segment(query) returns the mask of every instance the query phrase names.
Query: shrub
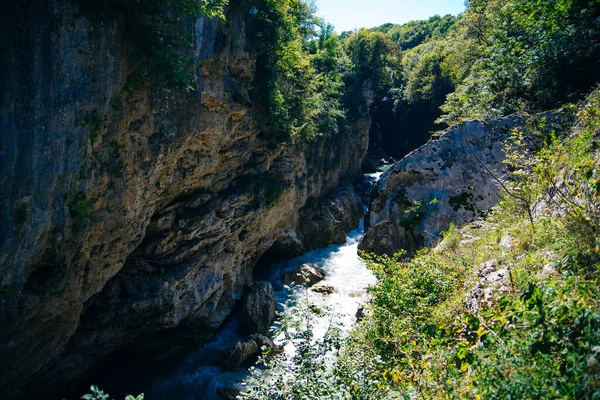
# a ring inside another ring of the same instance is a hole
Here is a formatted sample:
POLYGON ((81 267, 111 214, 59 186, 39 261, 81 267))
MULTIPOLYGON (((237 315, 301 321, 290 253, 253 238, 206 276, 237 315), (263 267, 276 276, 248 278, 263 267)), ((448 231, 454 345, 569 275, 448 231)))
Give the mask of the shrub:
POLYGON ((85 127, 89 127, 90 131, 90 138, 93 142, 97 136, 98 132, 103 128, 103 119, 98 115, 96 111, 92 111, 94 112, 89 112, 84 115, 83 118, 78 118, 74 121, 76 126, 85 127))
POLYGON ((89 217, 92 211, 92 205, 90 201, 86 199, 85 195, 81 191, 75 199, 69 206, 69 210, 72 217, 77 219, 81 219, 89 217))
MULTIPOLYGON (((97 386, 94 385, 90 387, 91 393, 86 394, 81 397, 82 400, 109 400, 109 395, 100 390, 97 386)), ((131 395, 126 396, 125 400, 144 400, 144 394, 141 394, 135 397, 131 395)))

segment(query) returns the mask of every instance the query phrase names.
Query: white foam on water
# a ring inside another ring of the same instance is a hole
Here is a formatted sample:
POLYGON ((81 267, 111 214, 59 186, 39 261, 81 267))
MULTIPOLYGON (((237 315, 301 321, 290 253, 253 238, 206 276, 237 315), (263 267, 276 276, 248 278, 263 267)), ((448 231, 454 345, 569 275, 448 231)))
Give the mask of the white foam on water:
MULTIPOLYGON (((314 251, 292 260, 277 265, 272 268, 272 280, 276 280, 280 273, 294 269, 305 263, 315 264, 326 272, 326 278, 318 284, 332 286, 336 291, 330 295, 319 294, 306 289, 297 288, 289 289, 284 287, 275 292, 276 303, 285 304, 289 299, 298 300, 308 295, 309 302, 326 311, 321 316, 315 315, 311 320, 312 329, 316 340, 323 337, 333 321, 342 331, 349 332, 356 322, 356 313, 362 303, 367 302, 367 288, 376 282, 376 278, 358 256, 358 245, 364 230, 364 224, 361 219, 359 228, 348 234, 346 243, 314 251)), ((217 335, 213 341, 192 353, 168 376, 155 381, 146 395, 147 400, 169 399, 174 400, 219 400, 216 389, 220 387, 238 388, 250 372, 242 368, 228 372, 212 365, 224 352, 232 349, 241 338, 237 333, 238 322, 235 318, 217 335)), ((383 173, 379 172, 365 175, 368 181, 376 182, 383 173)), ((293 353, 293 346, 287 346, 286 351, 293 353)))

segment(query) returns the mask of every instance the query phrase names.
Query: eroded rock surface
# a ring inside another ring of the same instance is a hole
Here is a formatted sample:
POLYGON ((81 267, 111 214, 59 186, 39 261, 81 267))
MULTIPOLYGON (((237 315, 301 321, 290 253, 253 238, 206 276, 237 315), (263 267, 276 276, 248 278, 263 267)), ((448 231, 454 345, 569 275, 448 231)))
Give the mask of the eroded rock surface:
MULTIPOLYGON (((115 353, 125 351, 151 356, 177 352, 178 347, 198 346, 212 336, 253 283, 254 266, 275 243, 282 243, 280 257, 323 245, 301 233, 305 218, 330 206, 338 188, 353 185, 367 150, 369 121, 366 103, 360 107, 351 132, 300 145, 266 139, 250 92, 253 85, 253 56, 244 21, 250 10, 233 1, 225 21, 201 18, 193 27, 198 84, 193 90, 154 90, 150 77, 140 73, 140 60, 123 19, 88 18, 73 2, 16 1, 0 16, 2 115, 0 126, 0 310, 0 399, 64 389, 64 382, 76 382, 115 353), (267 185, 272 196, 264 195, 267 185)), ((341 199, 328 221, 343 228, 358 224, 357 206, 341 199)), ((339 239, 336 227, 326 240, 339 239)))
POLYGON ((250 358, 259 356, 265 351, 273 349, 275 346, 272 340, 263 335, 257 334, 249 337, 242 341, 237 343, 235 347, 226 356, 223 362, 223 366, 226 368, 232 369, 243 366, 250 358))
POLYGON ((267 282, 256 282, 251 291, 243 301, 240 319, 240 329, 244 334, 258 333, 265 336, 268 332, 275 319, 276 308, 273 289, 271 283, 267 282))
MULTIPOLYGON (((497 204, 501 187, 495 178, 506 180, 507 166, 504 162, 506 148, 505 144, 517 129, 523 133, 529 149, 536 148, 538 139, 529 136, 525 117, 519 116, 510 116, 505 118, 486 122, 472 121, 451 127, 438 139, 430 142, 409 154, 384 174, 374 189, 366 220, 367 231, 359 246, 360 250, 391 255, 403 249, 411 253, 425 246, 433 246, 440 238, 440 233, 448 229, 452 222, 460 228, 497 204)), ((543 119, 548 129, 560 130, 563 125, 564 117, 553 112, 538 116, 538 121, 543 119)))
POLYGON ((283 283, 287 285, 293 284, 311 286, 321 281, 325 278, 325 273, 322 269, 317 266, 313 264, 303 264, 295 270, 285 273, 281 277, 283 283))
POLYGON ((321 294, 326 295, 331 295, 335 293, 335 289, 333 286, 327 285, 319 285, 311 288, 311 291, 321 294))

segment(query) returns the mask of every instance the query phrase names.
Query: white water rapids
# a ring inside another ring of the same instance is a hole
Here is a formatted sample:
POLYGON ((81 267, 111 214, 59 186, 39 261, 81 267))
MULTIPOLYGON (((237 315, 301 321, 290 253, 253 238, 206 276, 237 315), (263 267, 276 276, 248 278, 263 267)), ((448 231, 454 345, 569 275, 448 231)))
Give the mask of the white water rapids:
MULTIPOLYGON (((312 325, 315 338, 322 338, 333 320, 345 333, 351 330, 356 321, 356 313, 362 303, 367 300, 367 288, 376 282, 375 277, 358 256, 358 244, 363 234, 364 224, 361 219, 359 228, 347 235, 346 243, 314 251, 292 260, 271 267, 271 279, 274 283, 276 303, 280 304, 309 295, 310 303, 324 310, 329 310, 320 316, 315 315, 312 325), (275 282, 277 277, 282 273, 296 268, 305 263, 315 264, 326 272, 326 277, 319 285, 332 286, 336 291, 329 296, 295 288, 290 290, 275 282)), ((235 317, 224 328, 213 341, 190 354, 166 376, 156 379, 146 391, 145 396, 146 400, 219 400, 216 390, 220 387, 231 388, 241 388, 241 383, 249 374, 248 370, 243 368, 232 371, 225 371, 213 364, 227 351, 233 349, 236 343, 243 339, 237 333, 238 321, 235 317)), ((381 173, 365 175, 372 182, 377 181, 381 173)))

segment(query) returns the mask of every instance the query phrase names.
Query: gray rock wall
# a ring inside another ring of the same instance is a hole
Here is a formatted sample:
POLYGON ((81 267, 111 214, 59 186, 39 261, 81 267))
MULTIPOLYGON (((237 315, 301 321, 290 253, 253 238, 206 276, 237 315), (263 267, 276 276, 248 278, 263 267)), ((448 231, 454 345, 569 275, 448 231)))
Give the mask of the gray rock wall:
MULTIPOLYGON (((244 16, 231 9, 226 22, 204 19, 195 24, 198 87, 195 91, 153 90, 149 78, 134 86, 140 61, 122 19, 87 19, 72 2, 18 0, 2 15, 1 56, 0 185, 0 361, 0 399, 58 389, 63 382, 75 382, 94 366, 125 346, 151 347, 162 332, 176 333, 180 343, 195 345, 212 336, 253 281, 253 269, 259 258, 277 242, 290 235, 300 237, 302 219, 321 209, 321 200, 358 175, 368 142, 368 113, 357 119, 353 133, 321 140, 303 149, 284 143, 274 145, 263 140, 249 90, 252 85, 252 53, 245 37, 244 16), (268 199, 264 192, 269 183, 277 182, 276 199, 268 199)), ((330 220, 346 228, 360 219, 358 196, 351 196, 344 221, 330 220)), ((304 250, 317 244, 299 241, 304 250)))
MULTIPOLYGON (((515 115, 487 122, 471 121, 451 127, 439 139, 431 141, 408 155, 384 174, 374 189, 366 220, 367 231, 359 246, 360 250, 382 254, 392 255, 399 250, 405 250, 410 254, 423 247, 430 247, 441 239, 441 232, 447 230, 452 222, 459 227, 472 221, 498 203, 501 186, 486 169, 492 172, 496 178, 507 181, 506 144, 516 128, 524 133, 527 148, 532 151, 539 146, 541 138, 530 136, 525 117, 515 115)), ((546 113, 534 118, 539 121, 544 120, 547 131, 562 129, 565 116, 553 113, 546 113)))

